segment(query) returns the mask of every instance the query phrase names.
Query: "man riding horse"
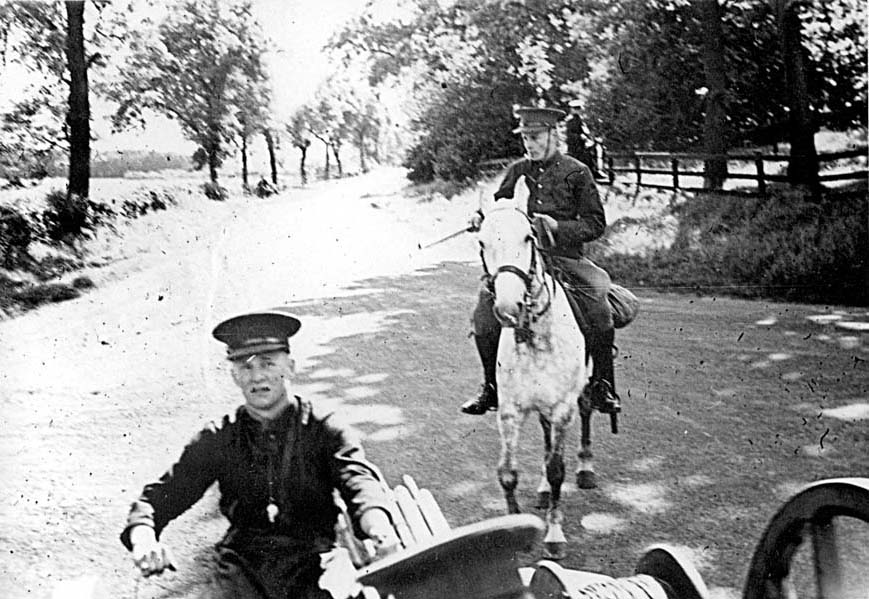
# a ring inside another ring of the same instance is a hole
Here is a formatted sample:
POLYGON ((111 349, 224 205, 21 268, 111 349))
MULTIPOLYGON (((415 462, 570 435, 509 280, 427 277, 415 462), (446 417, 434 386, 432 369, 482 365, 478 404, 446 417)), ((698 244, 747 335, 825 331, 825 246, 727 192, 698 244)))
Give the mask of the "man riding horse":
MULTIPOLYGON (((599 411, 613 414, 621 411, 621 401, 615 390, 613 357, 614 329, 612 313, 607 298, 611 283, 609 275, 583 255, 583 244, 599 238, 606 228, 605 215, 594 180, 588 166, 560 152, 556 127, 564 112, 558 109, 522 107, 515 110, 521 124, 513 133, 521 133, 527 156, 509 166, 493 199, 512 198, 517 180, 523 176, 529 189, 528 216, 532 218, 548 263, 563 282, 579 325, 586 339, 593 365, 590 387, 592 404, 599 411)), ((484 382, 479 396, 464 403, 460 408, 463 413, 479 415, 498 408, 496 375, 497 355, 501 327, 493 313, 492 277, 486 273, 483 279, 472 321, 474 339, 483 366, 484 382)), ((478 213, 471 218, 471 229, 478 229, 483 215, 478 213)))

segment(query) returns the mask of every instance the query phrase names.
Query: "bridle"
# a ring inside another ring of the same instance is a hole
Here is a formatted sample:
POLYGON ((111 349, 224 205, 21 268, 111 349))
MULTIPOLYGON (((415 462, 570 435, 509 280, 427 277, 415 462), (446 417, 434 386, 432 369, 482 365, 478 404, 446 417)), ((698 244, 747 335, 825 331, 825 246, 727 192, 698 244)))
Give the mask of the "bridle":
MULTIPOLYGON (((489 278, 493 287, 497 277, 501 274, 508 273, 517 276, 523 281, 525 288, 523 299, 523 317, 516 327, 518 336, 520 330, 529 331, 530 325, 547 313, 551 306, 553 293, 548 281, 542 274, 546 270, 538 268, 541 258, 542 250, 536 237, 533 232, 528 235, 528 240, 532 244, 529 268, 525 271, 512 264, 502 265, 491 275, 481 251, 481 259, 484 272, 489 278), (545 293, 545 300, 541 301, 545 293)), ((527 214, 516 208, 530 224, 531 220, 527 214)))

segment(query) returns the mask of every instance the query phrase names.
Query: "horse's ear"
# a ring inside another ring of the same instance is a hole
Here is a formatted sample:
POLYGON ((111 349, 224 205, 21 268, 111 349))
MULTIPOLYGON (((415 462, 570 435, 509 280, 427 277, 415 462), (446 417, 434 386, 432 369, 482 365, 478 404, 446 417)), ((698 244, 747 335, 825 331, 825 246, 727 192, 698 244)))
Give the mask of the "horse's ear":
POLYGON ((530 194, 524 175, 521 175, 517 180, 515 184, 513 198, 517 209, 527 214, 528 210, 528 202, 530 194))

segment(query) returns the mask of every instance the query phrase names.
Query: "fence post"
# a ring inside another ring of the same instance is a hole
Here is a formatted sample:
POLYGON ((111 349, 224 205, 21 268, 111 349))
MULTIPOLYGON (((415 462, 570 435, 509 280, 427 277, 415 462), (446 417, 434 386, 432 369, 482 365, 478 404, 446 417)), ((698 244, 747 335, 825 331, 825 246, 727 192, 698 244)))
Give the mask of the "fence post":
POLYGON ((672 158, 671 163, 673 183, 674 190, 679 190, 679 172, 678 168, 679 164, 677 158, 672 158))
POLYGON ((608 174, 610 186, 614 183, 615 176, 614 167, 614 161, 611 155, 607 155, 606 159, 608 170, 608 174))
POLYGON ((641 159, 638 154, 634 153, 635 165, 636 175, 637 179, 636 183, 637 187, 640 187, 642 182, 641 180, 642 176, 641 163, 641 159))
POLYGON ((756 154, 755 161, 757 176, 758 189, 759 193, 762 197, 766 197, 766 187, 764 175, 764 169, 762 156, 760 154, 756 154))

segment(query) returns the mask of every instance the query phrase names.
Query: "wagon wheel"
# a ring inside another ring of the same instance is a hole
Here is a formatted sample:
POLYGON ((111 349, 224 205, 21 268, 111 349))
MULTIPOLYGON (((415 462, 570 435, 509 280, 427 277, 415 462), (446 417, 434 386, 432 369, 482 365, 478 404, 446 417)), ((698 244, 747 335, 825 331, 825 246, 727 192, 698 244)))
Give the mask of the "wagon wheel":
MULTIPOLYGON (((830 599, 850 596, 847 589, 854 589, 853 581, 846 580, 845 572, 853 573, 845 567, 841 540, 836 532, 843 532, 842 518, 855 518, 869 525, 869 478, 842 478, 819 481, 808 486, 788 500, 771 520, 755 550, 748 573, 743 598, 748 599, 793 599, 812 596, 818 599, 830 599), (794 559, 804 540, 809 540, 812 568, 815 581, 814 589, 794 581, 794 559)), ((869 571, 865 562, 857 576, 869 571)), ((860 552, 864 561, 867 554, 865 546, 860 552)), ((864 534, 869 527, 862 527, 864 534)))

